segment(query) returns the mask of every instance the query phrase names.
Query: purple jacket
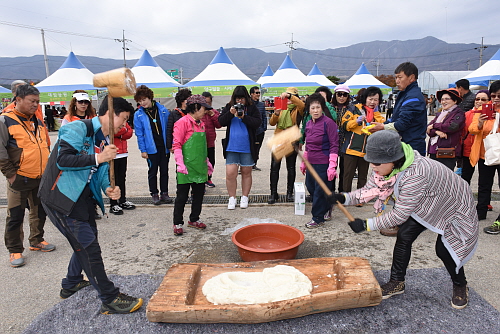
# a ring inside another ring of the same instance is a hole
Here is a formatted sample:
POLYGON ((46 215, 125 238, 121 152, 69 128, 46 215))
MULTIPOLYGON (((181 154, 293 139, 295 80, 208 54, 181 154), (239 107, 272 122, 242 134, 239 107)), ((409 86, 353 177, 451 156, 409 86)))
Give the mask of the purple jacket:
POLYGON ((436 144, 431 145, 431 140, 429 140, 428 149, 428 154, 436 154, 438 148, 455 148, 455 152, 456 156, 461 156, 461 134, 462 130, 465 125, 465 114, 458 106, 448 114, 441 123, 436 123, 436 121, 441 113, 442 112, 437 113, 434 119, 429 124, 433 124, 433 129, 430 130, 428 134, 430 138, 437 136, 436 131, 441 131, 447 134, 447 138, 439 138, 436 144))
POLYGON ((314 122, 312 119, 307 122, 305 131, 306 145, 306 150, 308 155, 308 159, 311 164, 329 164, 329 154, 338 154, 339 145, 338 128, 336 123, 331 119, 323 115, 314 122))

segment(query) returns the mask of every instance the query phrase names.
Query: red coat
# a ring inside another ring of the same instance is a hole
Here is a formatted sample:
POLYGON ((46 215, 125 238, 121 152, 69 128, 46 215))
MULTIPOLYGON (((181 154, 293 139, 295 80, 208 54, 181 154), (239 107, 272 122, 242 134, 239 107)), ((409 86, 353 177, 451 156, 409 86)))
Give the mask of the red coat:
POLYGON ((207 146, 208 148, 213 147, 215 147, 216 131, 216 129, 222 128, 218 120, 219 114, 218 110, 212 109, 214 113, 213 117, 208 115, 209 114, 205 114, 202 119, 205 125, 206 138, 207 142, 207 146))
POLYGON ((130 127, 128 123, 126 123, 126 125, 117 132, 114 136, 114 144, 117 148, 118 150, 117 154, 128 153, 128 149, 127 140, 131 138, 133 133, 133 131, 131 127, 130 127))

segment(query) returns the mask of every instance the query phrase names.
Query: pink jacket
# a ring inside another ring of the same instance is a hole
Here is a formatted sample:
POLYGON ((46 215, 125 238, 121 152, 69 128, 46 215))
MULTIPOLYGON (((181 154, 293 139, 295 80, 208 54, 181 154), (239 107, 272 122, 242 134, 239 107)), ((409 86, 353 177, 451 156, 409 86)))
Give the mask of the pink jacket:
POLYGON ((182 147, 186 142, 190 138, 194 132, 205 132, 205 126, 203 121, 197 123, 191 115, 192 114, 188 114, 184 117, 183 117, 174 123, 173 134, 173 140, 172 151, 175 151, 177 149, 182 149, 182 147))
POLYGON ((204 121, 205 127, 206 137, 207 143, 207 147, 215 147, 216 131, 216 129, 222 128, 218 120, 219 114, 218 110, 212 109, 214 113, 213 117, 208 115, 206 113, 202 119, 203 123, 204 121))

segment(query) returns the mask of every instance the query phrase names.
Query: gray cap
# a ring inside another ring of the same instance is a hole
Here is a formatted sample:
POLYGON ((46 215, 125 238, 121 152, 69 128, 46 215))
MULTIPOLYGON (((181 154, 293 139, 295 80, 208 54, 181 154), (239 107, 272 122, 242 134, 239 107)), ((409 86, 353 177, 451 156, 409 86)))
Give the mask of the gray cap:
POLYGON ((368 138, 366 146, 366 153, 364 158, 367 162, 374 163, 389 163, 394 162, 404 157, 404 153, 399 135, 396 131, 390 130, 382 130, 371 134, 368 138))

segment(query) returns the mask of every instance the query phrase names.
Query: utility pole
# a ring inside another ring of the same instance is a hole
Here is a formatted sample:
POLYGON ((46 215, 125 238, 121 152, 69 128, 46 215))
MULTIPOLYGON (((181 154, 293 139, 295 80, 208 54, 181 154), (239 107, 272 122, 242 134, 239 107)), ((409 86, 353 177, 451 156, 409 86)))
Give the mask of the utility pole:
POLYGON ((123 43, 122 49, 123 47, 123 53, 124 67, 126 67, 126 51, 129 50, 126 46, 127 41, 128 42, 132 42, 131 40, 125 39, 124 33, 124 29, 123 32, 123 38, 121 39, 115 39, 115 41, 123 43))
POLYGON ((293 36, 293 32, 292 34, 292 38, 290 42, 285 42, 284 44, 288 46, 290 49, 290 53, 289 53, 291 60, 292 58, 292 54, 293 50, 297 50, 296 49, 294 46, 295 43, 299 43, 298 41, 294 41, 293 36))
POLYGON ((469 72, 470 68, 470 60, 469 58, 466 62, 467 66, 467 69, 469 72))
POLYGON ((476 50, 479 49, 480 55, 479 67, 483 66, 482 65, 483 50, 487 48, 489 46, 484 46, 484 37, 482 37, 482 39, 481 46, 479 48, 475 48, 476 50))
POLYGON ((376 75, 378 78, 379 74, 379 67, 380 67, 384 66, 380 64, 380 59, 378 58, 376 62, 374 61, 372 61, 372 63, 376 68, 376 75))
POLYGON ((183 70, 182 66, 179 70, 180 76, 180 83, 181 85, 185 84, 183 82, 183 70))
POLYGON ((44 56, 44 60, 46 73, 46 77, 49 77, 50 73, 49 74, 48 59, 46 49, 45 39, 44 34, 44 29, 41 29, 42 40, 43 44, 44 56))

